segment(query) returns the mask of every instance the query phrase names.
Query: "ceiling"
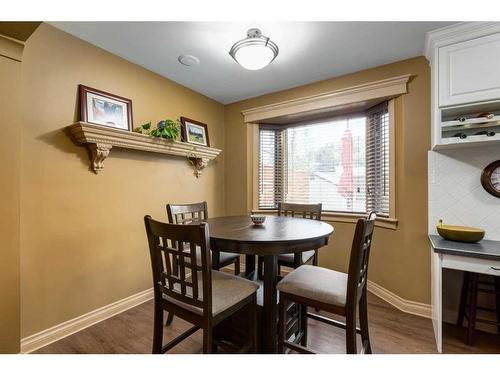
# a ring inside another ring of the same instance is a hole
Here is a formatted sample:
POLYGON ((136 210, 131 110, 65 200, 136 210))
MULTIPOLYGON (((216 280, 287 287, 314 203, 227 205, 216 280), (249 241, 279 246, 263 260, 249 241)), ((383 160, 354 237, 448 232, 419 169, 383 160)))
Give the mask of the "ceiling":
POLYGON ((425 32, 446 26, 451 22, 255 22, 53 22, 52 25, 75 36, 225 104, 381 65, 417 56, 423 55, 425 32), (228 53, 233 43, 245 37, 248 28, 258 27, 279 46, 279 55, 270 65, 260 71, 248 71, 237 64, 228 53), (189 67, 180 64, 177 59, 180 54, 190 54, 199 58, 201 64, 189 67))

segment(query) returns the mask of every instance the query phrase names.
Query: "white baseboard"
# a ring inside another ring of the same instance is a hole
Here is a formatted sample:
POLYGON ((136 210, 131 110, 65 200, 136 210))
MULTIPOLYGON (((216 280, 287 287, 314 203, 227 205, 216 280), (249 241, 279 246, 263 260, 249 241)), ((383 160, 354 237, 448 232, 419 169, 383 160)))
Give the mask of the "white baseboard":
POLYGON ((75 333, 127 310, 143 303, 153 298, 153 289, 151 288, 105 306, 45 330, 22 339, 21 340, 21 353, 29 353, 75 333))
MULTIPOLYGON (((153 290, 151 288, 85 314, 27 337, 21 340, 21 353, 29 353, 75 333, 125 311, 143 303, 153 298, 153 290)), ((368 281, 368 290, 377 296, 405 313, 421 316, 427 318, 431 318, 431 306, 426 304, 406 300, 398 296, 392 292, 371 281, 368 281)))
POLYGON ((431 319, 432 315, 432 309, 431 305, 407 300, 404 299, 392 292, 371 281, 368 281, 367 289, 372 293, 395 307, 403 312, 431 319))

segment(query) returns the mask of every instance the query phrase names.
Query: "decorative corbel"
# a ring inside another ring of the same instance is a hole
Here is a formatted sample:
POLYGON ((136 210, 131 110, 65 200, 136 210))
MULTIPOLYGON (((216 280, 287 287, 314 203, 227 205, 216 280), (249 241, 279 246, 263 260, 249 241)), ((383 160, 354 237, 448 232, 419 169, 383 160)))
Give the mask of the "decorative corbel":
POLYGON ((206 158, 202 158, 193 153, 189 153, 187 158, 191 165, 193 166, 194 170, 194 174, 198 179, 201 175, 203 170, 207 167, 209 160, 206 158))
POLYGON ((91 151, 92 163, 92 169, 97 175, 103 168, 103 163, 109 154, 110 150, 111 150, 112 146, 108 144, 98 143, 93 143, 88 145, 91 151))

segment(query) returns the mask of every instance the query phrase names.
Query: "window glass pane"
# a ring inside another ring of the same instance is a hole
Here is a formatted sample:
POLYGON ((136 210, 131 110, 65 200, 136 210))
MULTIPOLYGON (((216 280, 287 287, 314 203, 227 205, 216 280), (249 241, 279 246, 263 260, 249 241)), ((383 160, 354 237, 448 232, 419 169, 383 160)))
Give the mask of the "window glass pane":
POLYGON ((365 149, 366 119, 362 117, 352 118, 336 119, 326 122, 288 128, 285 132, 285 169, 284 201, 292 203, 323 203, 323 210, 332 211, 355 212, 366 212, 365 177, 365 149))
POLYGON ((383 102, 361 114, 311 122, 305 125, 261 126, 260 131, 259 188, 259 208, 268 209, 277 208, 278 202, 301 203, 322 203, 325 211, 360 213, 375 211, 382 216, 389 216, 390 189, 389 178, 389 125, 388 102, 383 102))

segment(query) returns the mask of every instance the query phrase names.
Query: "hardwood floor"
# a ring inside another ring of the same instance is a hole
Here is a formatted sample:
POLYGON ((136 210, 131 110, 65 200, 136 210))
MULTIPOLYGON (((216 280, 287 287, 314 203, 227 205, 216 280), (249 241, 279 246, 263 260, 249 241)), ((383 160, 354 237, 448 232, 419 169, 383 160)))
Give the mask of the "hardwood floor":
MULTIPOLYGON (((36 353, 73 353, 150 353, 152 340, 153 302, 150 301, 38 350, 36 353)), ((372 348, 374 353, 436 353, 431 320, 403 313, 370 293, 368 311, 372 348)), ((444 325, 444 347, 446 353, 500 353, 500 335, 478 332, 474 346, 466 346, 463 341, 465 330, 460 330, 450 325, 444 325)), ((308 345, 313 349, 326 353, 345 353, 344 335, 342 330, 309 319, 309 336, 308 345)), ((202 353, 202 333, 199 331, 172 349, 169 353, 202 353)), ((191 326, 187 323, 175 317, 172 325, 165 330, 165 339, 169 340, 191 326)))

